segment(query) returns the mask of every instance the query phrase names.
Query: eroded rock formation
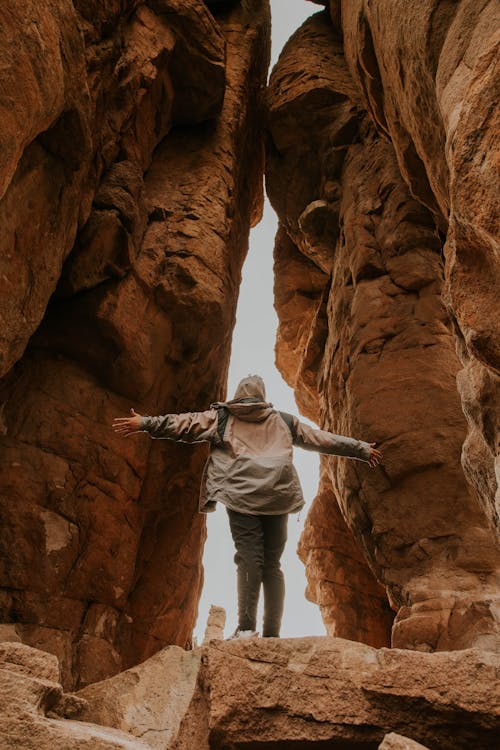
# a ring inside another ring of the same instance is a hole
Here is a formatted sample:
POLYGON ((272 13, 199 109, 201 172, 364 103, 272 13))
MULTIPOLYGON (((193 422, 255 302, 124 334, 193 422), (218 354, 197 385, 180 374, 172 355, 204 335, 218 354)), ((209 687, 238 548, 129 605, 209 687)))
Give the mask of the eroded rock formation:
POLYGON ((205 532, 204 521, 197 514, 197 491, 206 450, 116 438, 109 428, 112 418, 134 407, 143 414, 206 408, 224 390, 238 287, 250 224, 258 220, 262 198, 261 98, 268 63, 269 23, 267 2, 204 3, 200 0, 128 0, 124 2, 48 0, 42 3, 8 2, 3 11, 0 85, 0 225, 0 377, 1 422, 0 475, 0 622, 14 622, 22 640, 59 656, 65 686, 93 683, 152 654, 167 643, 189 645, 202 581, 201 557, 205 532))
POLYGON ((62 693, 55 657, 21 644, 0 644, 0 726, 3 749, 49 750, 86 747, 166 750, 206 750, 328 748, 356 750, 419 750, 426 747, 447 750, 468 750, 472 747, 491 750, 497 747, 500 711, 495 679, 499 658, 492 653, 469 650, 458 653, 423 654, 406 650, 374 649, 366 645, 329 637, 293 639, 262 639, 224 643, 216 640, 189 653, 175 646, 165 648, 144 663, 72 695, 62 693))
POLYGON ((308 570, 309 596, 320 604, 329 633, 379 644, 388 630, 388 612, 373 576, 384 586, 397 616, 392 630, 393 645, 428 650, 498 644, 498 550, 493 457, 496 449, 495 390, 498 373, 494 329, 498 323, 498 267, 495 263, 496 193, 493 164, 495 23, 495 3, 444 3, 432 0, 412 5, 396 0, 332 2, 327 10, 313 15, 288 42, 270 78, 267 184, 270 198, 281 220, 276 242, 276 302, 280 323, 276 359, 306 415, 333 431, 379 442, 386 453, 384 465, 372 473, 366 466, 335 459, 324 460, 319 494, 307 522, 300 550, 308 570), (332 488, 342 513, 333 510, 332 488))
MULTIPOLYGON (((168 643, 189 647, 202 579, 203 520, 196 514, 198 485, 206 450, 117 438, 109 429, 112 418, 133 406, 144 413, 202 409, 224 390, 237 295, 249 226, 259 219, 262 200, 261 104, 268 60, 269 16, 266 0, 51 0, 23 3, 8 0, 3 9, 0 66, 0 622, 10 637, 21 638, 7 681, 22 672, 26 643, 58 656, 65 687, 97 682, 151 656, 168 643)), ((495 457, 498 449, 497 208, 493 138, 497 121, 495 2, 426 0, 411 7, 403 0, 332 0, 289 41, 272 76, 269 93, 268 189, 281 221, 276 244, 276 302, 281 322, 276 356, 303 412, 328 429, 379 441, 386 453, 385 465, 374 472, 356 463, 324 459, 320 487, 300 548, 309 575, 309 596, 320 604, 329 632, 378 646, 390 643, 423 651, 495 646, 498 629, 498 565, 495 457)), ((253 728, 246 742, 264 742, 261 729, 269 707, 276 713, 268 741, 326 741, 320 730, 309 736, 307 706, 287 708, 265 690, 276 674, 280 696, 304 663, 313 673, 318 660, 335 673, 345 656, 358 676, 351 723, 363 716, 376 727, 368 740, 341 728, 325 707, 329 737, 373 748, 386 731, 407 726, 368 715, 359 681, 368 663, 392 659, 372 650, 321 652, 307 644, 211 646, 205 655, 203 684, 213 687, 213 714, 206 713, 204 688, 192 698, 203 723, 181 729, 179 749, 191 741, 240 743, 243 724, 253 728), (264 702, 253 715, 229 681, 241 659, 249 660, 244 672, 264 702)), ((62 699, 52 659, 19 692, 18 710, 33 716, 62 699)), ((393 658, 408 669, 458 670, 458 656, 432 660, 398 653, 393 658)), ((107 736, 76 726, 73 747, 92 737, 96 747, 136 747, 130 738, 107 736)), ((47 744, 68 742, 49 722, 40 729, 47 744)), ((464 662, 487 672, 490 664, 469 654, 464 662)), ((405 705, 414 698, 403 689, 397 700, 405 705)), ((415 731, 415 739, 432 740, 431 733, 415 731)), ((65 712, 82 708, 68 699, 65 712)))

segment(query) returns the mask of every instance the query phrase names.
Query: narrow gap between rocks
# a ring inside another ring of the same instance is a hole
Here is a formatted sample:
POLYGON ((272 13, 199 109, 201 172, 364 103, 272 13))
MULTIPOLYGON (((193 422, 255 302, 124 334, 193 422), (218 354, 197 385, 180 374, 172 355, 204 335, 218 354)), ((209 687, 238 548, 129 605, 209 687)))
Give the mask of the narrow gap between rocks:
MULTIPOLYGON (((261 374, 266 384, 267 397, 276 408, 299 415, 301 420, 312 424, 298 412, 292 389, 287 386, 274 364, 274 348, 276 336, 277 318, 273 305, 273 248, 277 225, 277 216, 266 199, 263 220, 251 231, 249 252, 243 269, 228 381, 228 397, 232 395, 240 379, 251 373, 261 374)), ((296 449, 294 459, 304 492, 306 505, 300 514, 289 516, 288 541, 282 560, 286 584, 286 598, 281 637, 290 637, 326 634, 318 606, 307 601, 305 597, 306 580, 305 569, 296 552, 298 542, 310 504, 317 492, 319 475, 319 455, 296 449)), ((236 569, 233 563, 234 551, 225 510, 221 505, 215 513, 207 516, 207 534, 203 562, 205 579, 195 631, 197 642, 201 644, 210 605, 216 604, 225 608, 227 613, 225 636, 229 635, 236 627, 236 569)), ((258 620, 262 620, 262 601, 258 620)))
MULTIPOLYGON (((277 217, 266 197, 262 221, 250 233, 249 252, 243 268, 228 380, 228 396, 233 393, 239 380, 250 373, 259 373, 265 380, 268 399, 279 409, 297 414, 304 421, 309 422, 298 411, 292 390, 283 380, 274 363, 274 349, 278 322, 273 303, 273 250, 277 228, 277 217)), ((291 516, 289 520, 287 545, 282 560, 286 586, 285 608, 281 636, 289 637, 326 634, 318 606, 307 601, 305 597, 306 580, 305 569, 296 552, 299 539, 310 504, 317 492, 319 477, 319 458, 317 454, 296 450, 294 460, 303 487, 306 505, 300 514, 291 516)), ((198 642, 202 641, 210 604, 223 606, 227 613, 225 632, 226 638, 237 625, 236 571, 233 562, 234 551, 225 511, 221 506, 217 512, 207 517, 208 533, 204 551, 204 583, 194 635, 198 642)), ((284 13, 282 0, 271 0, 272 27, 271 36, 272 47, 269 75, 286 42, 315 9, 300 0, 289 2, 284 13)), ((262 619, 262 596, 258 620, 262 619)))

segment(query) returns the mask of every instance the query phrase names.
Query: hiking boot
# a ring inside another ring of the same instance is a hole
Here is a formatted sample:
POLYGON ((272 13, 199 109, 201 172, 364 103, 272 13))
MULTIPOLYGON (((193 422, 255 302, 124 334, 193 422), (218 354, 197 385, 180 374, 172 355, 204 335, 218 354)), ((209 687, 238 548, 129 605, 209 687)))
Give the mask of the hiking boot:
POLYGON ((233 634, 225 640, 234 640, 238 639, 243 640, 258 637, 259 633, 255 630, 242 630, 237 627, 233 634))

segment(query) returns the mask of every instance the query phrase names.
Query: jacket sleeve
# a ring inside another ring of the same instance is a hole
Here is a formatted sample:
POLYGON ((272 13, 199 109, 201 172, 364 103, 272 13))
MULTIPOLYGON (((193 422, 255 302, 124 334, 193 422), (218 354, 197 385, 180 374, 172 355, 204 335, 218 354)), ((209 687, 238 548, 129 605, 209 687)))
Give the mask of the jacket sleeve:
POLYGON ((370 456, 370 444, 367 442, 335 434, 325 431, 313 428, 301 422, 294 416, 294 435, 293 444, 304 449, 326 454, 343 456, 360 460, 367 462, 370 456))
POLYGON ((206 441, 211 441, 216 438, 218 414, 216 409, 211 409, 203 412, 192 412, 177 414, 169 414, 161 416, 143 416, 141 420, 141 430, 146 432, 153 438, 167 439, 190 443, 206 441))

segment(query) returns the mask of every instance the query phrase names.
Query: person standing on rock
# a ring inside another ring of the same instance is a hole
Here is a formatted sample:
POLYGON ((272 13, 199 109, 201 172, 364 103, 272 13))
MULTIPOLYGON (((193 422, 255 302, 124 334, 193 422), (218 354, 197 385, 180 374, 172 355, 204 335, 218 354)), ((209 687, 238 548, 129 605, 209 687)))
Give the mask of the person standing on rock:
POLYGON ((284 604, 285 586, 280 561, 286 542, 288 514, 300 511, 304 504, 302 489, 293 462, 293 446, 328 454, 362 460, 375 468, 383 457, 375 444, 337 435, 313 428, 299 421, 297 417, 274 409, 265 399, 265 386, 261 377, 252 374, 240 382, 231 401, 213 403, 208 411, 157 416, 142 416, 131 409, 131 416, 114 419, 113 430, 124 437, 146 431, 152 437, 192 443, 205 441, 210 443, 211 451, 203 474, 199 508, 202 513, 214 510, 217 501, 226 506, 232 536, 236 550, 238 602, 238 626, 231 638, 257 637, 256 622, 261 583, 264 591, 263 637, 279 637, 284 604))

